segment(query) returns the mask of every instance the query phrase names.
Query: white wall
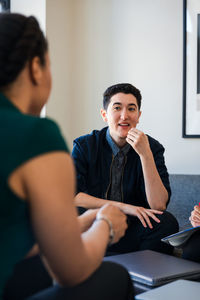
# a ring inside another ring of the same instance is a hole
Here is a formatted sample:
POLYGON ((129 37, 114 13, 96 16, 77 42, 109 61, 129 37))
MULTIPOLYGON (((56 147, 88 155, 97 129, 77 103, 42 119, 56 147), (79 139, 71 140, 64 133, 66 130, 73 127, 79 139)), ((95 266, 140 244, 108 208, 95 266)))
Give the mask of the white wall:
POLYGON ((73 138, 91 131, 95 128, 100 128, 104 125, 99 115, 99 111, 102 101, 102 93, 109 85, 119 82, 129 82, 137 86, 141 91, 143 96, 142 109, 142 115, 139 128, 160 141, 166 148, 165 157, 169 172, 174 173, 200 174, 200 164, 199 160, 200 146, 200 139, 185 139, 181 138, 182 130, 182 55, 183 51, 182 0, 75 0, 46 0, 46 30, 50 45, 54 85, 51 98, 47 108, 47 114, 55 118, 60 124, 64 134, 71 147, 73 138))
MULTIPOLYGON (((199 160, 200 146, 200 139, 185 139, 181 138, 182 130, 182 57, 183 49, 182 34, 182 0, 87 0, 69 0, 56 2, 57 9, 62 12, 62 18, 64 18, 64 2, 66 7, 66 14, 65 25, 60 21, 61 16, 54 11, 49 22, 57 29, 58 41, 62 40, 61 45, 57 44, 51 47, 57 47, 58 54, 56 68, 64 62, 65 70, 58 75, 62 80, 62 85, 54 93, 54 105, 46 112, 60 119, 63 131, 68 138, 70 146, 73 138, 91 131, 94 128, 100 128, 104 125, 99 116, 99 111, 102 101, 102 94, 106 87, 117 82, 129 82, 137 86, 141 91, 143 96, 142 111, 143 111, 140 123, 140 128, 160 141, 166 148, 165 155, 169 173, 183 173, 200 174, 200 164, 199 160), (61 102, 59 97, 63 98, 63 90, 66 97, 61 102), (66 50, 62 48, 65 39, 66 50), (61 111, 61 118, 55 111, 61 111)), ((54 0, 47 2, 50 12, 52 8, 48 4, 54 0)))
MULTIPOLYGON (((71 41, 73 37, 73 33, 72 30, 74 25, 72 20, 73 2, 64 0, 47 0, 46 5, 46 27, 47 37, 49 42, 52 73, 53 82, 53 86, 50 98, 47 104, 47 115, 54 118, 61 126, 62 131, 70 146, 71 146, 73 137, 73 130, 71 131, 72 122, 71 113, 74 101, 74 100, 71 96, 71 86, 73 70, 73 66, 71 41)), ((79 114, 81 114, 80 110, 79 114)))
MULTIPOLYGON (((46 31, 46 0, 11 0, 10 3, 10 8, 11 12, 16 13, 20 13, 25 15, 28 16, 32 15, 36 17, 45 35, 46 31)), ((41 115, 42 116, 44 117, 46 114, 46 108, 45 106, 42 110, 41 115)))
POLYGON ((30 15, 34 15, 38 20, 43 31, 45 32, 46 30, 46 0, 11 0, 10 2, 11 12, 21 13, 28 16, 30 15))

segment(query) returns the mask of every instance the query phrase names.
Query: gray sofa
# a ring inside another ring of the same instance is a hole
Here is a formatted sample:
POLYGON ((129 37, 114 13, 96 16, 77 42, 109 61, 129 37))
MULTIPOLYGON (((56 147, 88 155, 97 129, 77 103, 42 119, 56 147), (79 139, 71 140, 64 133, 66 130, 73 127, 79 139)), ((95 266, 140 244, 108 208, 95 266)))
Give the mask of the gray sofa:
POLYGON ((179 223, 180 229, 184 228, 185 226, 190 225, 189 218, 190 214, 193 209, 194 205, 197 205, 200 201, 200 175, 190 175, 170 174, 169 176, 172 193, 171 200, 168 206, 167 210, 173 214, 177 219, 179 223))

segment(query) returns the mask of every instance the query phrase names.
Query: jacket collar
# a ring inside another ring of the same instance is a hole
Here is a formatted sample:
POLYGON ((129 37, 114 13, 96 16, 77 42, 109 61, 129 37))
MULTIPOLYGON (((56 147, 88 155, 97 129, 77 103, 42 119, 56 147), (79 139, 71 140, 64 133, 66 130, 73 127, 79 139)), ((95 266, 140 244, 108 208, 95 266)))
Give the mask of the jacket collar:
POLYGON ((120 148, 119 148, 113 140, 110 134, 109 128, 108 126, 106 133, 106 139, 108 143, 112 150, 114 156, 116 156, 120 150, 121 151, 122 151, 125 156, 126 156, 126 155, 130 149, 130 145, 127 143, 124 147, 120 148))

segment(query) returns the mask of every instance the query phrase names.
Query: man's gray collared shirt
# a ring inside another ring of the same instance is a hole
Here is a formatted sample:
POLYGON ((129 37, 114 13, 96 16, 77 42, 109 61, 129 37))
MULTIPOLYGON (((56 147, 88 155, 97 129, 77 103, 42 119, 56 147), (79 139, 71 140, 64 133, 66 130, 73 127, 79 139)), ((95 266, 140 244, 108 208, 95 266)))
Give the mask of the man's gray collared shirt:
POLYGON ((121 148, 118 147, 112 139, 110 135, 109 129, 108 127, 106 134, 106 138, 108 143, 112 150, 113 156, 110 175, 111 174, 109 189, 107 194, 107 198, 110 200, 119 201, 119 202, 123 202, 122 189, 122 184, 124 168, 126 163, 126 156, 130 148, 130 145, 128 144, 121 148))

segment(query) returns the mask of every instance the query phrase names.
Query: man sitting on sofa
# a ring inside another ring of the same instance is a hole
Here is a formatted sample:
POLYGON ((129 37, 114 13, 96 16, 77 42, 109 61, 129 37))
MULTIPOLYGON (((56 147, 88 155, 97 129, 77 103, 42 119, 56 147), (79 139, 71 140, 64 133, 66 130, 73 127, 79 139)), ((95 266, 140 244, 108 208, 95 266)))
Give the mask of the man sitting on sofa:
POLYGON ((87 208, 98 208, 108 202, 119 207, 122 211, 128 215, 128 228, 124 237, 116 244, 109 247, 108 251, 114 253, 123 253, 147 249, 168 253, 172 253, 172 247, 160 241, 163 237, 178 231, 178 224, 175 218, 169 213, 165 211, 170 198, 171 193, 167 169, 165 165, 163 153, 165 148, 157 141, 136 128, 141 115, 141 95, 139 90, 130 84, 126 83, 112 85, 104 92, 103 105, 103 109, 101 109, 101 116, 108 126, 99 131, 95 130, 89 134, 75 139, 72 154, 75 163, 77 175, 77 194, 75 200, 77 206, 87 208))

